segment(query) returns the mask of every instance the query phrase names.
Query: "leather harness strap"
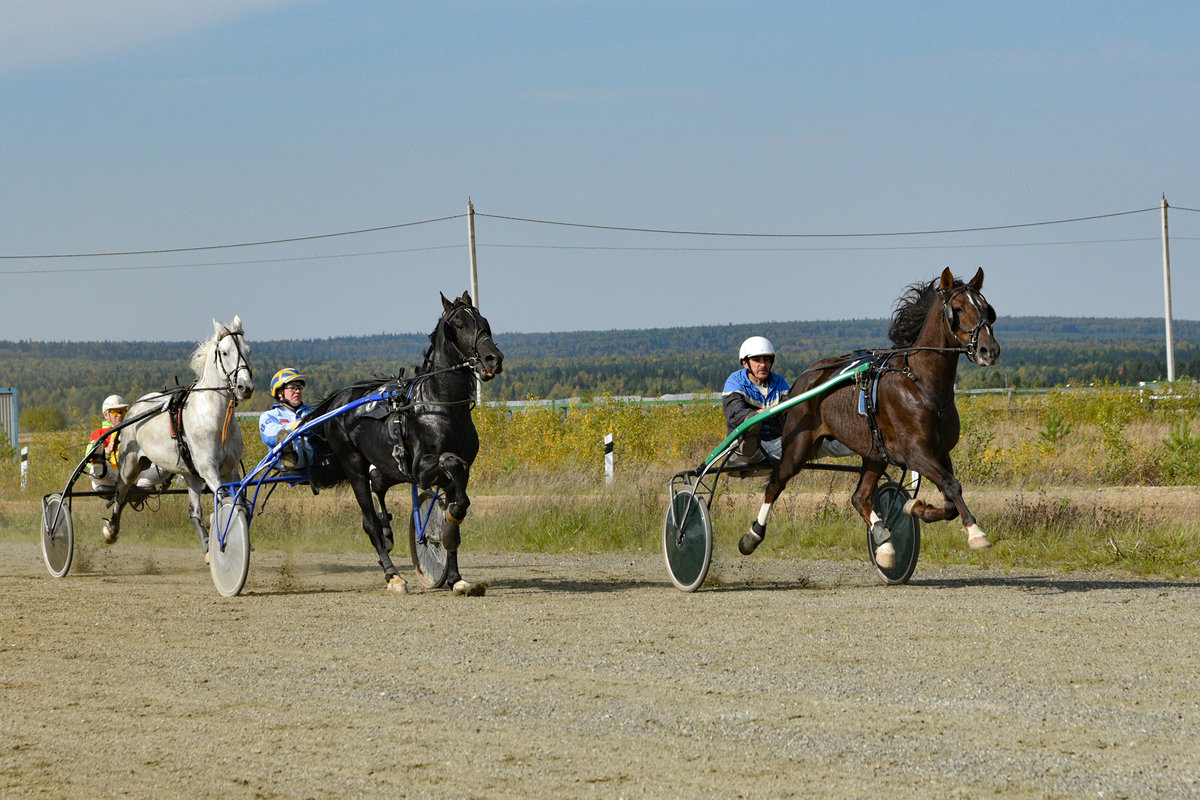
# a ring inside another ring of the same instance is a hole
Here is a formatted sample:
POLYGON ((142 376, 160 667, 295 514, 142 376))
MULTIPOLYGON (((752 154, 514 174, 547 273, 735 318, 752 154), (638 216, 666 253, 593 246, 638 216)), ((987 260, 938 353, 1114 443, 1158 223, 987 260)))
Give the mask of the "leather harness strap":
POLYGON ((168 404, 167 410, 170 426, 171 436, 176 442, 182 463, 193 474, 197 474, 191 454, 184 435, 183 409, 187 397, 195 387, 194 383, 172 396, 168 404))

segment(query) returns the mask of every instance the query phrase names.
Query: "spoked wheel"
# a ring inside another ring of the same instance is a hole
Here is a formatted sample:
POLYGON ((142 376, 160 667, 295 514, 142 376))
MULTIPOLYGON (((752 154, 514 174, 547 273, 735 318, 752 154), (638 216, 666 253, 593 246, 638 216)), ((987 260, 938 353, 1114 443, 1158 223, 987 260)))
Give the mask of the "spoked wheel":
POLYGON ((249 526, 248 517, 245 507, 236 503, 230 497, 223 497, 219 502, 215 513, 209 548, 211 573, 214 584, 221 595, 227 597, 238 596, 247 581, 251 549, 248 530, 249 526))
POLYGON ((894 566, 889 569, 881 568, 876 560, 869 532, 867 537, 868 551, 878 573, 888 584, 901 584, 907 582, 915 569, 918 559, 920 543, 919 521, 904 512, 904 505, 913 497, 904 486, 888 479, 877 486, 874 494, 873 507, 892 535, 891 541, 896 554, 894 566))
POLYGON ((41 539, 43 556, 48 570, 53 577, 61 578, 67 575, 72 564, 74 543, 73 524, 70 508, 64 502, 61 494, 51 494, 43 502, 42 535, 41 539))
POLYGON ((448 571, 448 556, 443 544, 442 536, 446 521, 445 515, 447 502, 443 493, 423 489, 414 501, 414 508, 409 520, 409 536, 411 560, 418 578, 426 588, 439 588, 445 583, 448 571))
POLYGON ((707 503, 691 489, 683 489, 674 494, 668 506, 664 522, 663 549, 667 569, 673 583, 678 589, 688 592, 696 591, 703 583, 710 568, 713 550, 712 522, 707 503))

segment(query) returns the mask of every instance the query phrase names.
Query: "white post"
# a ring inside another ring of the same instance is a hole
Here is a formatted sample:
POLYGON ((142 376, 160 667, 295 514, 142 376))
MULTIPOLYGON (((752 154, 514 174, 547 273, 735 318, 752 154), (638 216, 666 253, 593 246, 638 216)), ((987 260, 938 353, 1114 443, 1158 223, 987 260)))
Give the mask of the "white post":
POLYGON ((1164 194, 1161 201, 1162 217, 1162 236, 1165 302, 1166 347, 1167 369, 1167 381, 1172 383, 1175 379, 1175 369, 1173 347, 1173 326, 1171 300, 1168 224, 1168 205, 1164 194))
POLYGON ((607 433, 604 438, 605 469, 606 483, 611 484, 614 478, 614 462, 613 447, 614 437, 612 433, 607 433))
MULTIPOLYGON (((470 268, 469 281, 471 297, 476 309, 481 309, 478 288, 478 282, 474 210, 472 201, 468 197, 468 209, 467 213, 468 221, 469 255, 469 262, 470 268)), ((476 403, 480 404, 482 400, 482 380, 476 375, 476 403)))
POLYGON ((28 467, 28 446, 23 446, 20 450, 20 484, 23 492, 27 487, 28 467))

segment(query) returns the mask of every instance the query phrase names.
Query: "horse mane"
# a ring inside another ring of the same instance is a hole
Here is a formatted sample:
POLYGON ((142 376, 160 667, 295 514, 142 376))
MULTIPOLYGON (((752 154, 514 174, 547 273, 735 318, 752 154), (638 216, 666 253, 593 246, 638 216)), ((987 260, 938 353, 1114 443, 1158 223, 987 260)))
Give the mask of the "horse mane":
POLYGON ((437 345, 439 336, 444 336, 445 319, 452 311, 459 307, 472 305, 461 297, 452 300, 450 307, 445 309, 433 331, 429 335, 430 344, 423 352, 423 364, 415 369, 414 374, 421 374, 427 371, 430 367, 435 348, 437 345))
MULTIPOLYGON (((204 369, 210 353, 215 347, 218 340, 219 333, 215 331, 211 337, 198 343, 190 357, 190 365, 198 379, 203 376, 204 369)), ((220 324, 222 329, 232 334, 241 333, 243 329, 239 319, 236 316, 234 321, 220 324)))
MULTIPOLYGON (((888 335, 893 344, 899 348, 911 347, 916 341, 932 306, 940 300, 940 279, 934 279, 927 282, 919 281, 907 286, 896 302, 888 335)), ((961 280, 955 278, 954 287, 964 285, 961 280)))
POLYGON ((190 356, 190 365, 195 374, 198 378, 203 376, 204 369, 210 352, 215 346, 216 340, 215 336, 199 343, 190 356))

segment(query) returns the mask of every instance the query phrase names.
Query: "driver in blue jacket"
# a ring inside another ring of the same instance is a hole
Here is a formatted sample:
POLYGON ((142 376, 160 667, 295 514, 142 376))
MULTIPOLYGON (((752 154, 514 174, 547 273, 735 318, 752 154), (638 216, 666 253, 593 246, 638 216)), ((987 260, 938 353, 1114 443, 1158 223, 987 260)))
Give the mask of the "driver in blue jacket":
MULTIPOLYGON (((307 379, 293 368, 285 367, 276 372, 271 380, 270 390, 277 403, 260 416, 259 427, 261 440, 270 448, 283 441, 293 431, 300 426, 313 407, 303 404, 303 392, 307 379)), ((279 463, 283 469, 293 469, 306 466, 312 462, 312 449, 305 436, 294 437, 289 449, 280 454, 279 463)))
MULTIPOLYGON (((739 358, 743 368, 729 375, 722 392, 722 405, 727 423, 727 432, 731 432, 750 417, 787 399, 790 387, 785 379, 772 371, 776 351, 771 341, 761 336, 752 336, 743 342, 739 351, 739 358)), ((778 462, 782 455, 782 418, 778 414, 745 431, 736 456, 739 461, 752 463, 763 460, 764 456, 778 462)))

